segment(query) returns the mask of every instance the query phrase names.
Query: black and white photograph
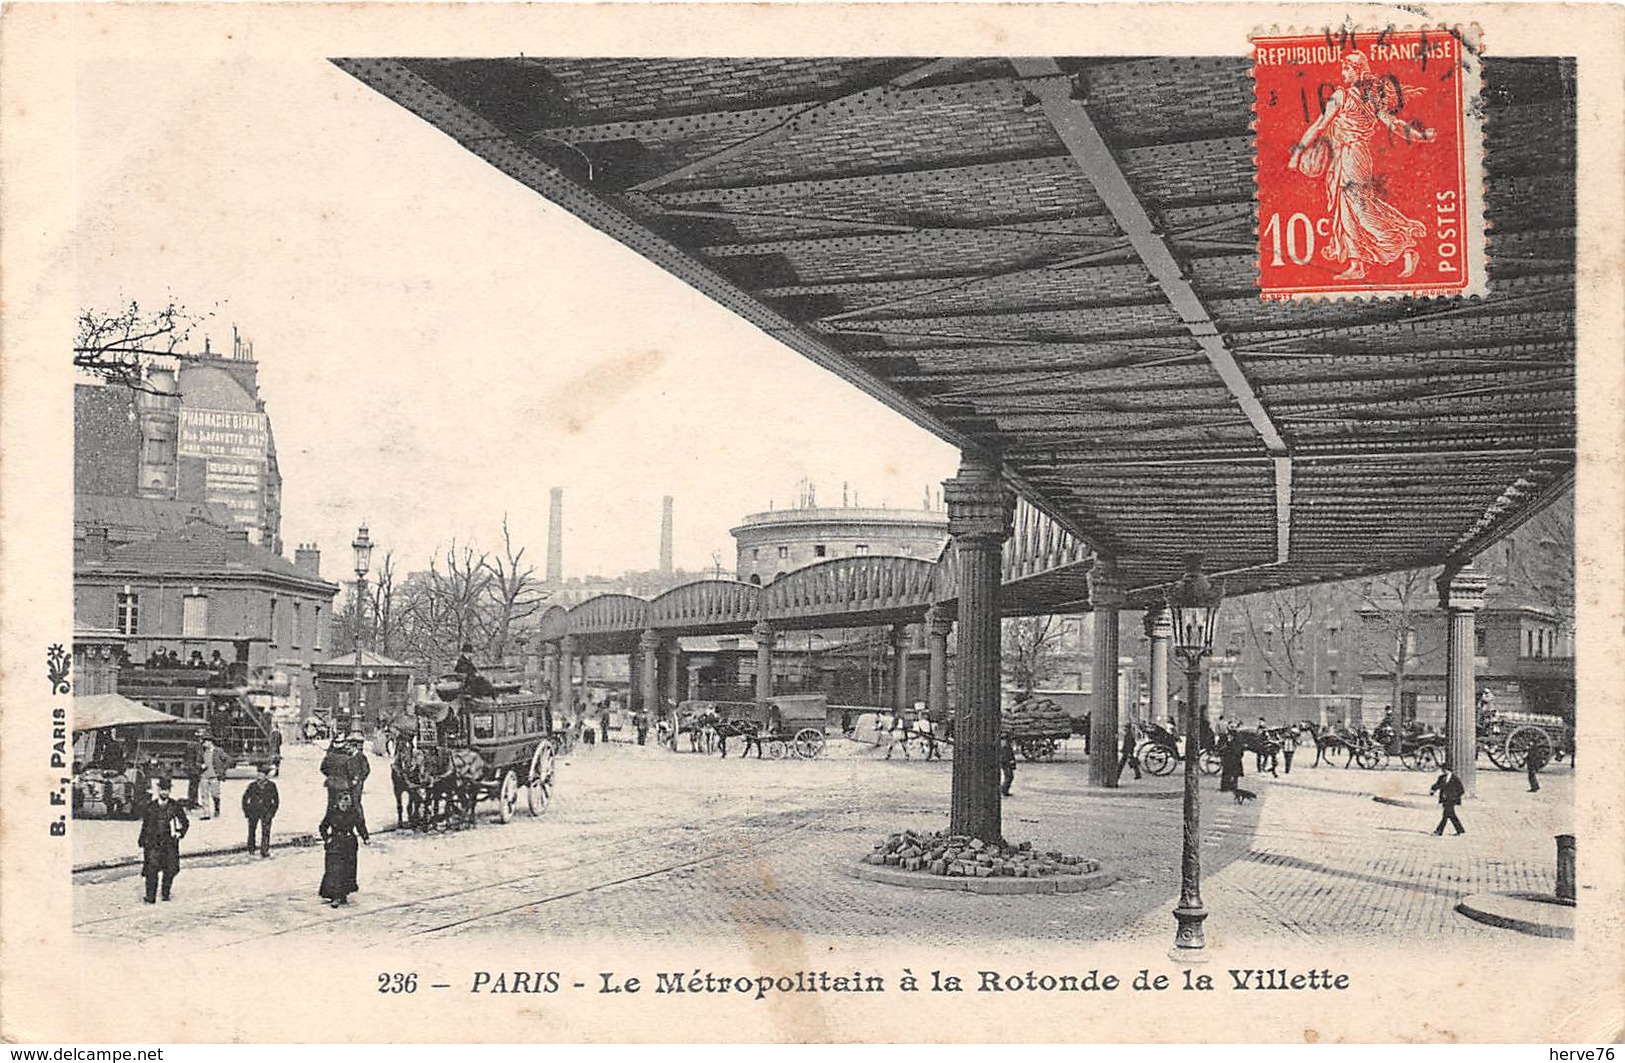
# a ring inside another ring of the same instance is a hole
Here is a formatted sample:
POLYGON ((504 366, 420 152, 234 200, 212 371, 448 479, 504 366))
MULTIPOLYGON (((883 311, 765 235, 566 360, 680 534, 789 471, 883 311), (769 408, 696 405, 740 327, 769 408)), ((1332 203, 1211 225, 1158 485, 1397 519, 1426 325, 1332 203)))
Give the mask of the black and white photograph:
POLYGON ((1157 6, 20 5, 1 14, 5 346, 0 352, 2 1035, 7 1042, 1610 1042, 1624 1030, 1620 796, 1622 192, 1622 15, 1603 7, 1157 6))

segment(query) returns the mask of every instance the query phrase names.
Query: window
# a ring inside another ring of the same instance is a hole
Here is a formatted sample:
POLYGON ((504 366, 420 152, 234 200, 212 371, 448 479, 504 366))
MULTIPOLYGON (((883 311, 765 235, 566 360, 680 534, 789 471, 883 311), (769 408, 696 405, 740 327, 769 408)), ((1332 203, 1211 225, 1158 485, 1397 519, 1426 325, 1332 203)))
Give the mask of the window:
POLYGON ((473 737, 477 739, 489 739, 493 737, 494 731, 494 723, 492 714, 474 714, 471 719, 473 737))
POLYGON ((194 593, 184 596, 183 601, 182 634, 184 638, 206 638, 208 627, 208 598, 194 589, 194 593))
POLYGON ((779 546, 777 549, 777 554, 778 558, 783 559, 789 557, 789 550, 787 546, 779 546))
POLYGON ((751 555, 753 560, 760 558, 760 548, 752 548, 751 555))
POLYGON ((1485 656, 1487 652, 1487 632, 1481 627, 1475 629, 1474 650, 1475 656, 1485 656))
POLYGON ((1330 693, 1335 694, 1339 693, 1338 688, 1338 679, 1339 673, 1337 669, 1333 668, 1328 670, 1330 693))
POLYGON ((814 556, 817 557, 822 558, 827 556, 827 549, 825 544, 816 544, 814 547, 814 556))
POLYGON ((278 599, 271 597, 269 605, 269 644, 275 646, 279 641, 277 628, 278 614, 278 599))
POLYGON ((869 551, 869 545, 865 543, 859 543, 854 545, 854 552, 858 554, 867 554, 869 551))
POLYGON ((299 648, 301 641, 301 603, 295 602, 292 608, 292 619, 290 643, 293 649, 299 648))
POLYGON ((139 596, 127 588, 117 595, 117 631, 123 635, 137 635, 139 624, 139 596))
POLYGON ((323 643, 323 627, 320 605, 314 605, 312 619, 312 637, 311 644, 313 649, 321 651, 323 643))
POLYGON ((1274 693, 1274 672, 1270 669, 1264 669, 1264 677, 1265 689, 1267 693, 1274 693))

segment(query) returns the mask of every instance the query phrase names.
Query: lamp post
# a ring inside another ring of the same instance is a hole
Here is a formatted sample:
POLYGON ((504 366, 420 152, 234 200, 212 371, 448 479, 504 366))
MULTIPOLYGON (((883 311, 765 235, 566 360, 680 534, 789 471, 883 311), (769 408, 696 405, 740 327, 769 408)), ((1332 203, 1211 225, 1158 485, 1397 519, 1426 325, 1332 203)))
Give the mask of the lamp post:
POLYGON ((342 723, 344 732, 350 730, 360 706, 362 679, 362 639, 363 615, 366 581, 373 544, 369 537, 367 526, 364 522, 352 544, 357 581, 356 588, 356 607, 354 648, 355 652, 352 691, 349 711, 342 723))
POLYGON ((1180 901, 1173 913, 1177 921, 1174 958, 1192 961, 1202 959, 1205 942, 1203 923, 1207 915, 1201 898, 1199 761, 1200 729, 1197 698, 1202 659, 1211 652, 1219 605, 1224 591, 1201 573, 1202 555, 1194 554, 1186 556, 1186 573, 1166 597, 1172 623, 1173 650, 1184 664, 1186 675, 1183 817, 1183 845, 1180 901))

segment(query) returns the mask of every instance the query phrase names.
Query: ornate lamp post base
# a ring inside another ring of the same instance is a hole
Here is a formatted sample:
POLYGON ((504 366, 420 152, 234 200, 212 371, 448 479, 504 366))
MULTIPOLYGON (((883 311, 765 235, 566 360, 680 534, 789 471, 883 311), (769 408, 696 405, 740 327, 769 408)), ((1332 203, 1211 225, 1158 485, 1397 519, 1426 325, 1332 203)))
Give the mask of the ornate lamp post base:
POLYGON ((1186 907, 1182 905, 1172 910, 1177 922, 1175 946, 1170 955, 1177 960, 1184 962, 1205 962, 1209 956, 1205 951, 1205 935, 1203 925, 1208 913, 1203 907, 1186 907))

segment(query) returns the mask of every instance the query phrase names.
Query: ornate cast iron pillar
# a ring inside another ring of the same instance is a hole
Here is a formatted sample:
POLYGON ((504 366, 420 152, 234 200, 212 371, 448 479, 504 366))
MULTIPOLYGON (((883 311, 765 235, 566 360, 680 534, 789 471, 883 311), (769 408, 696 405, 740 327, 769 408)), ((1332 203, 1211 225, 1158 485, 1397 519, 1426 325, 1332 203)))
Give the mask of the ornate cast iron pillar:
POLYGON ((559 641, 559 648, 555 658, 558 668, 555 686, 555 726, 566 725, 573 722, 574 704, 573 671, 575 654, 574 639, 568 635, 563 635, 559 641))
MULTIPOLYGON (((1441 608, 1447 610, 1446 708, 1447 761, 1460 778, 1468 796, 1474 796, 1476 788, 1476 757, 1477 701, 1475 667, 1476 647, 1476 612, 1484 607, 1488 580, 1484 574, 1468 566, 1444 570, 1437 582, 1441 608)), ((1402 719, 1401 707, 1395 705, 1395 722, 1402 719)))
POLYGON ((1210 653, 1223 589, 1201 573, 1202 556, 1193 553, 1185 559, 1187 572, 1167 595, 1174 649, 1184 667, 1186 679, 1181 884, 1180 901, 1173 913, 1177 923, 1174 958, 1189 961, 1201 961, 1205 945, 1204 923, 1207 913, 1201 895, 1201 836, 1200 827, 1198 686, 1201 676, 1202 659, 1210 653))
POLYGON ((909 708, 907 667, 908 655, 911 643, 909 628, 905 622, 892 625, 890 636, 890 643, 892 652, 890 682, 892 698, 892 708, 894 713, 903 713, 909 708))
POLYGON ((675 711, 676 706, 681 699, 682 672, 681 667, 682 651, 680 642, 675 638, 666 646, 666 678, 665 697, 667 704, 662 707, 662 711, 675 711))
POLYGON ((659 700, 658 674, 659 670, 658 653, 660 645, 660 638, 658 632, 652 628, 643 630, 639 640, 640 658, 640 708, 652 718, 657 711, 659 700))
POLYGON ((1160 604, 1147 609, 1143 622, 1144 630, 1150 642, 1150 696, 1148 710, 1151 723, 1160 724, 1169 718, 1168 691, 1169 646, 1172 633, 1172 624, 1167 607, 1160 604))
POLYGON ((926 613, 926 625, 929 654, 929 666, 927 690, 927 703, 929 714, 934 721, 941 720, 947 709, 947 642, 952 624, 952 618, 948 611, 934 604, 926 613))
POLYGON ((754 625, 751 633, 757 644, 756 677, 756 701, 765 702, 773 696, 772 669, 772 660, 775 637, 775 630, 767 621, 761 620, 754 625))
POLYGON ((1001 547, 1010 534, 1015 494, 1004 486, 997 462, 964 454, 957 477, 943 482, 951 536, 955 549, 959 595, 957 611, 958 636, 955 670, 957 701, 955 716, 950 832, 993 841, 1002 839, 998 752, 1001 683, 999 594, 1002 572, 1001 547))
POLYGON ((1093 787, 1116 788, 1118 784, 1117 753, 1119 746, 1119 610, 1124 601, 1122 589, 1115 581, 1115 573, 1108 567, 1100 567, 1091 574, 1091 600, 1094 616, 1094 650, 1091 707, 1089 782, 1093 787))

